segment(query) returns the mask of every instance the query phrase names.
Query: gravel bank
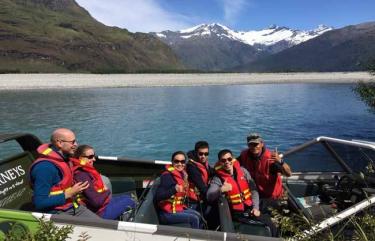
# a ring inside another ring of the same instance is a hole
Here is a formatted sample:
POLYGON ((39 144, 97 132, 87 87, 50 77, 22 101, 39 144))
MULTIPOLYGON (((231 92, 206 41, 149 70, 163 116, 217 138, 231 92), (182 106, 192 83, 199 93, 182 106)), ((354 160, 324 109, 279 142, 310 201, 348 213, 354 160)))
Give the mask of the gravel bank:
POLYGON ((329 73, 256 73, 248 74, 244 73, 212 74, 108 74, 104 75, 94 74, 0 74, 0 90, 37 89, 77 88, 96 88, 137 87, 177 86, 193 86, 216 85, 235 85, 254 84, 277 83, 355 83, 359 81, 371 82, 375 81, 375 76, 372 76, 366 72, 333 72, 329 73))

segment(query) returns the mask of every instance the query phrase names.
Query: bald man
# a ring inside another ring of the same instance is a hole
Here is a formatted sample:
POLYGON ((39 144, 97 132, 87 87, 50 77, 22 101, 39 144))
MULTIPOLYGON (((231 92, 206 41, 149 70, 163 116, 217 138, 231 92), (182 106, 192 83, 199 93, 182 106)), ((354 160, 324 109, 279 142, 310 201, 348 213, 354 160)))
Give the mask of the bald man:
POLYGON ((59 128, 52 132, 50 143, 44 144, 38 147, 37 151, 39 155, 38 159, 34 161, 30 169, 30 179, 33 190, 33 203, 36 210, 42 212, 78 216, 82 216, 92 218, 100 218, 84 206, 80 206, 75 200, 77 194, 81 192, 88 187, 88 182, 80 182, 73 184, 73 178, 71 169, 69 159, 74 153, 77 147, 77 142, 74 132, 66 128, 59 128))

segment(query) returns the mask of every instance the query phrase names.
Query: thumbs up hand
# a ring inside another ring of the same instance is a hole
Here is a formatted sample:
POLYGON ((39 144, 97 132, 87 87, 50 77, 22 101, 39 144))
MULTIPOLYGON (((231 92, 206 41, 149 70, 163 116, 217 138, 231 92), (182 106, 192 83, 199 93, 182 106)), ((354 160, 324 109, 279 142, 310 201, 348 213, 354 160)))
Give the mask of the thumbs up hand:
POLYGON ((221 192, 227 192, 232 190, 232 186, 231 184, 226 181, 228 180, 225 180, 225 181, 221 187, 221 189, 220 187, 221 192))

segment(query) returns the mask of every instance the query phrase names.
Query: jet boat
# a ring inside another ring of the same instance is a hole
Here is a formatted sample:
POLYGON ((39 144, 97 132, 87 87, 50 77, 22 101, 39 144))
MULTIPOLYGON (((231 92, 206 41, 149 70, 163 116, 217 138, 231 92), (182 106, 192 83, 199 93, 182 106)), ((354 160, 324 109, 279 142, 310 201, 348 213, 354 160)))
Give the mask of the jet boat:
MULTIPOLYGON (((0 239, 12 228, 16 227, 19 232, 35 232, 39 223, 38 219, 51 220, 58 226, 73 225, 74 229, 71 239, 76 241, 81 233, 86 232, 92 237, 88 240, 104 240, 109 238, 113 241, 120 240, 223 240, 281 240, 281 238, 271 238, 269 229, 261 223, 253 222, 236 223, 232 221, 228 204, 225 198, 221 197, 218 204, 220 222, 218 226, 211 230, 197 230, 182 226, 160 225, 153 200, 158 183, 158 178, 165 165, 171 162, 159 160, 146 160, 126 157, 98 156, 95 166, 103 174, 109 178, 113 195, 129 193, 136 197, 138 205, 128 216, 128 220, 90 220, 86 218, 51 214, 46 214, 35 212, 31 203, 32 191, 28 183, 28 169, 37 156, 36 149, 42 143, 35 135, 24 133, 1 133, 0 138, 0 239)), ((345 140, 328 137, 318 137, 286 151, 283 155, 293 170, 292 177, 283 178, 284 189, 287 193, 285 207, 292 212, 297 213, 309 220, 313 220, 316 225, 305 231, 306 236, 329 229, 334 230, 343 221, 352 215, 368 210, 372 210, 375 200, 375 143, 356 140, 345 140)))

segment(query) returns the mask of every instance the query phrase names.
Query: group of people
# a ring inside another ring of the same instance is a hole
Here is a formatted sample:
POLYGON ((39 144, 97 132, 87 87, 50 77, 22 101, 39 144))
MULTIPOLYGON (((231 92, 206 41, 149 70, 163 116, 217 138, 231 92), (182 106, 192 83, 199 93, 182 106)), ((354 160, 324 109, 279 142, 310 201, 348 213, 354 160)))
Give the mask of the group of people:
MULTIPOLYGON (((278 232, 269 215, 269 208, 278 206, 283 193, 281 175, 290 176, 292 171, 276 151, 272 152, 267 148, 261 136, 257 134, 250 134, 247 138, 247 149, 243 150, 239 156, 235 158, 231 150, 225 149, 219 151, 216 164, 212 168, 209 164, 209 144, 205 141, 197 141, 194 150, 188 152, 178 151, 172 154, 171 164, 167 165, 160 177, 160 183, 157 189, 154 202, 158 210, 159 219, 162 224, 185 224, 197 229, 207 226, 212 228, 217 226, 219 219, 217 207, 217 202, 220 196, 224 195, 228 202, 233 220, 252 219, 263 223, 270 228, 272 236, 278 236, 278 232)), ((130 196, 125 194, 113 197, 103 178, 93 165, 96 159, 94 148, 88 145, 78 145, 74 132, 65 128, 58 128, 52 133, 50 143, 42 144, 37 150, 39 156, 30 169, 30 180, 33 191, 33 202, 35 209, 42 212, 81 216, 93 218, 118 219, 127 210, 135 207, 135 202, 130 196)))
POLYGON ((159 210, 159 221, 164 224, 188 224, 192 228, 202 228, 205 224, 214 225, 218 220, 217 202, 222 194, 227 199, 230 209, 233 221, 254 220, 260 222, 269 227, 272 236, 278 236, 278 230, 270 218, 270 208, 277 208, 283 195, 283 191, 281 175, 290 176, 292 171, 289 166, 280 156, 277 151, 273 152, 266 148, 263 138, 258 134, 254 133, 247 136, 247 149, 243 150, 239 156, 235 158, 231 150, 225 149, 219 151, 216 164, 212 167, 208 164, 209 144, 205 141, 197 142, 193 151, 189 151, 186 156, 183 151, 174 152, 171 159, 172 164, 167 165, 160 178, 160 184, 157 189, 155 197, 155 202, 159 210))
POLYGON ((30 182, 33 189, 33 203, 36 210, 41 212, 79 216, 82 216, 96 219, 100 218, 109 219, 117 219, 127 210, 135 207, 135 202, 130 195, 123 195, 112 197, 111 192, 103 180, 103 178, 93 165, 96 157, 94 150, 90 145, 82 145, 78 146, 74 132, 65 128, 58 128, 51 135, 50 143, 42 144, 37 150, 39 157, 35 160, 30 168, 30 182))

